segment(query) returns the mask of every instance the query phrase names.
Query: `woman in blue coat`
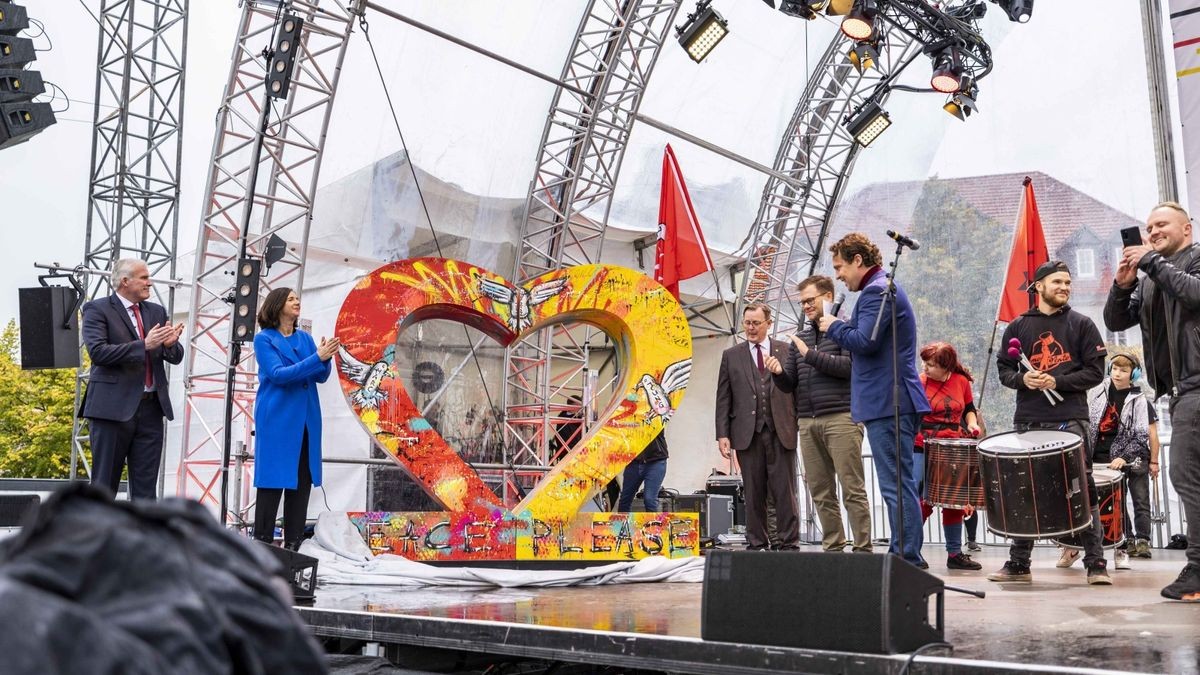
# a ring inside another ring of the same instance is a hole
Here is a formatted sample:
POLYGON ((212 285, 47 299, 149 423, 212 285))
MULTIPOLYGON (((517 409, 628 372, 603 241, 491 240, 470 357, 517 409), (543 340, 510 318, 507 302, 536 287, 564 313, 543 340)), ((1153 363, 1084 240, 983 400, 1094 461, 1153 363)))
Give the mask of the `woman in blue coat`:
POLYGON ((301 542, 306 521, 309 495, 312 485, 321 485, 321 413, 316 384, 327 381, 331 371, 331 359, 338 347, 337 339, 323 339, 318 347, 309 333, 296 329, 301 306, 298 296, 290 288, 278 288, 268 293, 256 318, 262 330, 255 336, 254 345, 260 383, 255 404, 255 486, 257 490, 254 538, 266 542, 273 542, 274 524, 282 497, 284 504, 284 546, 295 550, 301 542))

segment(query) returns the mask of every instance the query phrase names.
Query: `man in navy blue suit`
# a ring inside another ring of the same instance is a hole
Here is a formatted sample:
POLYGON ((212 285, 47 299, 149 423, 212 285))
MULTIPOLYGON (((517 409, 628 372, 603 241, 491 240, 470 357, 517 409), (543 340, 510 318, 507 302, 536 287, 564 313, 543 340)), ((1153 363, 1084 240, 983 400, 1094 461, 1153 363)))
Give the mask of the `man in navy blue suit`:
POLYGON ((897 285, 895 297, 896 325, 892 325, 892 309, 883 299, 889 281, 881 268, 882 257, 877 246, 861 233, 851 233, 831 246, 832 262, 837 277, 852 291, 861 292, 849 322, 826 314, 820 321, 820 329, 852 354, 851 383, 851 417, 855 421, 865 425, 879 486, 886 504, 892 533, 889 551, 922 568, 928 567, 920 552, 923 537, 921 511, 913 468, 914 437, 921 417, 931 410, 916 370, 917 346, 915 314, 905 292, 897 285), (893 333, 897 340, 900 412, 900 435, 896 438, 893 401, 893 333), (897 540, 897 476, 899 472, 902 501, 903 551, 897 540), (880 322, 877 336, 871 337, 878 317, 880 322))
POLYGON ((163 417, 173 419, 164 362, 179 364, 184 356, 179 340, 184 324, 171 325, 165 308, 147 301, 151 292, 151 280, 146 262, 134 258, 116 261, 110 278, 115 294, 91 301, 83 307, 81 332, 92 363, 82 415, 89 419, 89 435, 92 452, 91 482, 116 494, 125 464, 129 466, 129 491, 132 499, 155 499, 164 438, 163 417))

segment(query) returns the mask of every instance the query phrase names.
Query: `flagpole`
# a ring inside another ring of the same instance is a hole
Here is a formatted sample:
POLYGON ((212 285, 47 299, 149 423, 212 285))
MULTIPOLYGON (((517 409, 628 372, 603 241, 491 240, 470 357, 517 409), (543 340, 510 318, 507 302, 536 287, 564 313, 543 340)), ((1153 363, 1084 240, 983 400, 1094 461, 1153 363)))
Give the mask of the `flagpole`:
MULTIPOLYGON (((1022 181, 1021 198, 1017 212, 1017 221, 1014 225, 1009 251, 1009 259, 1006 263, 1004 278, 994 314, 993 329, 987 353, 979 398, 976 404, 979 415, 983 415, 984 394, 986 393, 987 377, 994 354, 994 344, 998 330, 1000 310, 1006 295, 1006 289, 1004 285, 1008 280, 1008 267, 1011 263, 1012 254, 1016 245, 1018 232, 1025 211, 1027 188, 1032 181, 1030 176, 1025 176, 1022 181)), ((1033 254, 1028 235, 1028 224, 1026 221, 1026 269, 1030 270, 1029 264, 1033 254)))

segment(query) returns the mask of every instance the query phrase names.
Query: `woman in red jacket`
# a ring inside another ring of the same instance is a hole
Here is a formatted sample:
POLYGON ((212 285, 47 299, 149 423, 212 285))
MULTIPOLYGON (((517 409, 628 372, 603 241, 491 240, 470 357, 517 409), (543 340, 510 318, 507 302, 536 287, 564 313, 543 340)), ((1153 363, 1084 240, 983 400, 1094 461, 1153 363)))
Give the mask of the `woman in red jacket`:
MULTIPOLYGON (((921 481, 924 475, 924 439, 977 437, 980 432, 971 386, 973 379, 969 372, 961 363, 953 346, 945 342, 934 342, 923 346, 919 353, 925 369, 920 378, 932 411, 921 420, 921 429, 915 440, 914 473, 921 481)), ((962 552, 962 524, 966 511, 954 508, 942 508, 942 519, 948 556, 947 565, 948 569, 981 570, 981 565, 962 552)), ((927 520, 934 507, 924 501, 922 485, 922 515, 927 520)))

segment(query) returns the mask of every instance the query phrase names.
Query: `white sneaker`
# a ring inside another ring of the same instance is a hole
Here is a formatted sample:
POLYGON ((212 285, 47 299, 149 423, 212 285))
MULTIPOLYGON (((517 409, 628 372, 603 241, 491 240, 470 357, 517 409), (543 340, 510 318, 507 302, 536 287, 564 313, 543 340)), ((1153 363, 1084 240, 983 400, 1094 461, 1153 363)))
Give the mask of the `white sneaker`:
POLYGON ((1122 570, 1126 570, 1131 569, 1128 553, 1124 550, 1120 549, 1115 549, 1114 553, 1115 561, 1115 569, 1122 570))
POLYGON ((1068 568, 1080 557, 1080 551, 1075 549, 1065 548, 1064 546, 1060 557, 1056 564, 1056 567, 1061 568, 1068 568))

